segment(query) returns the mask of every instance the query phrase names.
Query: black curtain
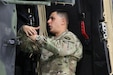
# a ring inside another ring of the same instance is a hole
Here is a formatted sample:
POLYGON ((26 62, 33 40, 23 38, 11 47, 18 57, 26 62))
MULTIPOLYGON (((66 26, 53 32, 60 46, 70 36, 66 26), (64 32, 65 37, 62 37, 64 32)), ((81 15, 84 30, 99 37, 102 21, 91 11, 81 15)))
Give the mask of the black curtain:
MULTIPOLYGON (((30 57, 29 58, 30 54, 31 53, 27 53, 23 52, 19 46, 17 46, 16 49, 16 53, 15 68, 15 75, 39 75, 36 73, 37 61, 39 60, 40 54, 32 53, 34 54, 30 57)), ((31 14, 33 16, 34 20, 34 25, 32 26, 38 26, 39 25, 39 21, 38 14, 37 6, 33 5, 18 5, 17 3, 16 7, 17 11, 17 33, 18 31, 21 27, 23 25, 29 25, 29 15, 31 14), (28 13, 28 9, 32 10, 31 11, 30 14, 28 13)))

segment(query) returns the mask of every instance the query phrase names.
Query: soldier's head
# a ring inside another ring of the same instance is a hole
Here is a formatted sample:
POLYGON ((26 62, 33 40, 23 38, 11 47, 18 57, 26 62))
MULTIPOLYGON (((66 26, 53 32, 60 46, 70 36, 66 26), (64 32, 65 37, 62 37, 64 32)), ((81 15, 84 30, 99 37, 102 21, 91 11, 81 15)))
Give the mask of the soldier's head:
POLYGON ((50 16, 48 22, 48 24, 50 28, 50 32, 54 33, 55 35, 59 34, 58 35, 65 31, 67 29, 68 23, 68 16, 67 11, 60 9, 56 9, 58 10, 53 11, 50 16))

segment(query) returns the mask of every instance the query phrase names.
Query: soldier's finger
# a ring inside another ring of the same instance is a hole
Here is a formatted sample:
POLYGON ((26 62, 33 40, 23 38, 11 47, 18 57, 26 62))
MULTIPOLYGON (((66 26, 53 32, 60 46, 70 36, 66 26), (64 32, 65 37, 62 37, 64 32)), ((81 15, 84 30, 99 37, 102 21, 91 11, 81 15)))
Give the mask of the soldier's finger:
POLYGON ((31 33, 35 35, 36 33, 37 35, 37 31, 34 29, 33 28, 31 32, 33 32, 31 33))
POLYGON ((33 34, 35 33, 31 30, 25 32, 27 36, 35 35, 33 34))
POLYGON ((28 37, 29 35, 29 33, 27 31, 25 32, 28 37))
POLYGON ((37 30, 40 29, 40 26, 34 28, 37 30))

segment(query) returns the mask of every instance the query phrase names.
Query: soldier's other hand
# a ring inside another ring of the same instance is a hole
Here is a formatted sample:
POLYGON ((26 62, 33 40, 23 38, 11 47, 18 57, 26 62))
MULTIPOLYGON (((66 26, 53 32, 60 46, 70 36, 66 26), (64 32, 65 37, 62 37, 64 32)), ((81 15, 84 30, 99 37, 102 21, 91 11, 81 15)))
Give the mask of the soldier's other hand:
POLYGON ((28 37, 35 42, 36 41, 36 37, 39 35, 33 35, 28 37))
POLYGON ((23 30, 26 34, 28 36, 36 35, 37 33, 37 31, 35 31, 39 29, 39 25, 38 27, 34 27, 26 25, 25 24, 22 28, 23 30))

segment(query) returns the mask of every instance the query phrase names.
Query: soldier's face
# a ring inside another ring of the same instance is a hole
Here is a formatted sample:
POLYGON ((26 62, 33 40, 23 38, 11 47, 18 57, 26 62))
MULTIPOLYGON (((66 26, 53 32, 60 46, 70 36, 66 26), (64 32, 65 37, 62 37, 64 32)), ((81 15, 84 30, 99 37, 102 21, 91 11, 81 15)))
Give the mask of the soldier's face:
POLYGON ((61 32, 59 31, 62 29, 62 25, 63 21, 62 23, 62 17, 57 14, 57 12, 53 12, 50 16, 48 21, 49 29, 50 27, 50 32, 55 33, 61 32))

